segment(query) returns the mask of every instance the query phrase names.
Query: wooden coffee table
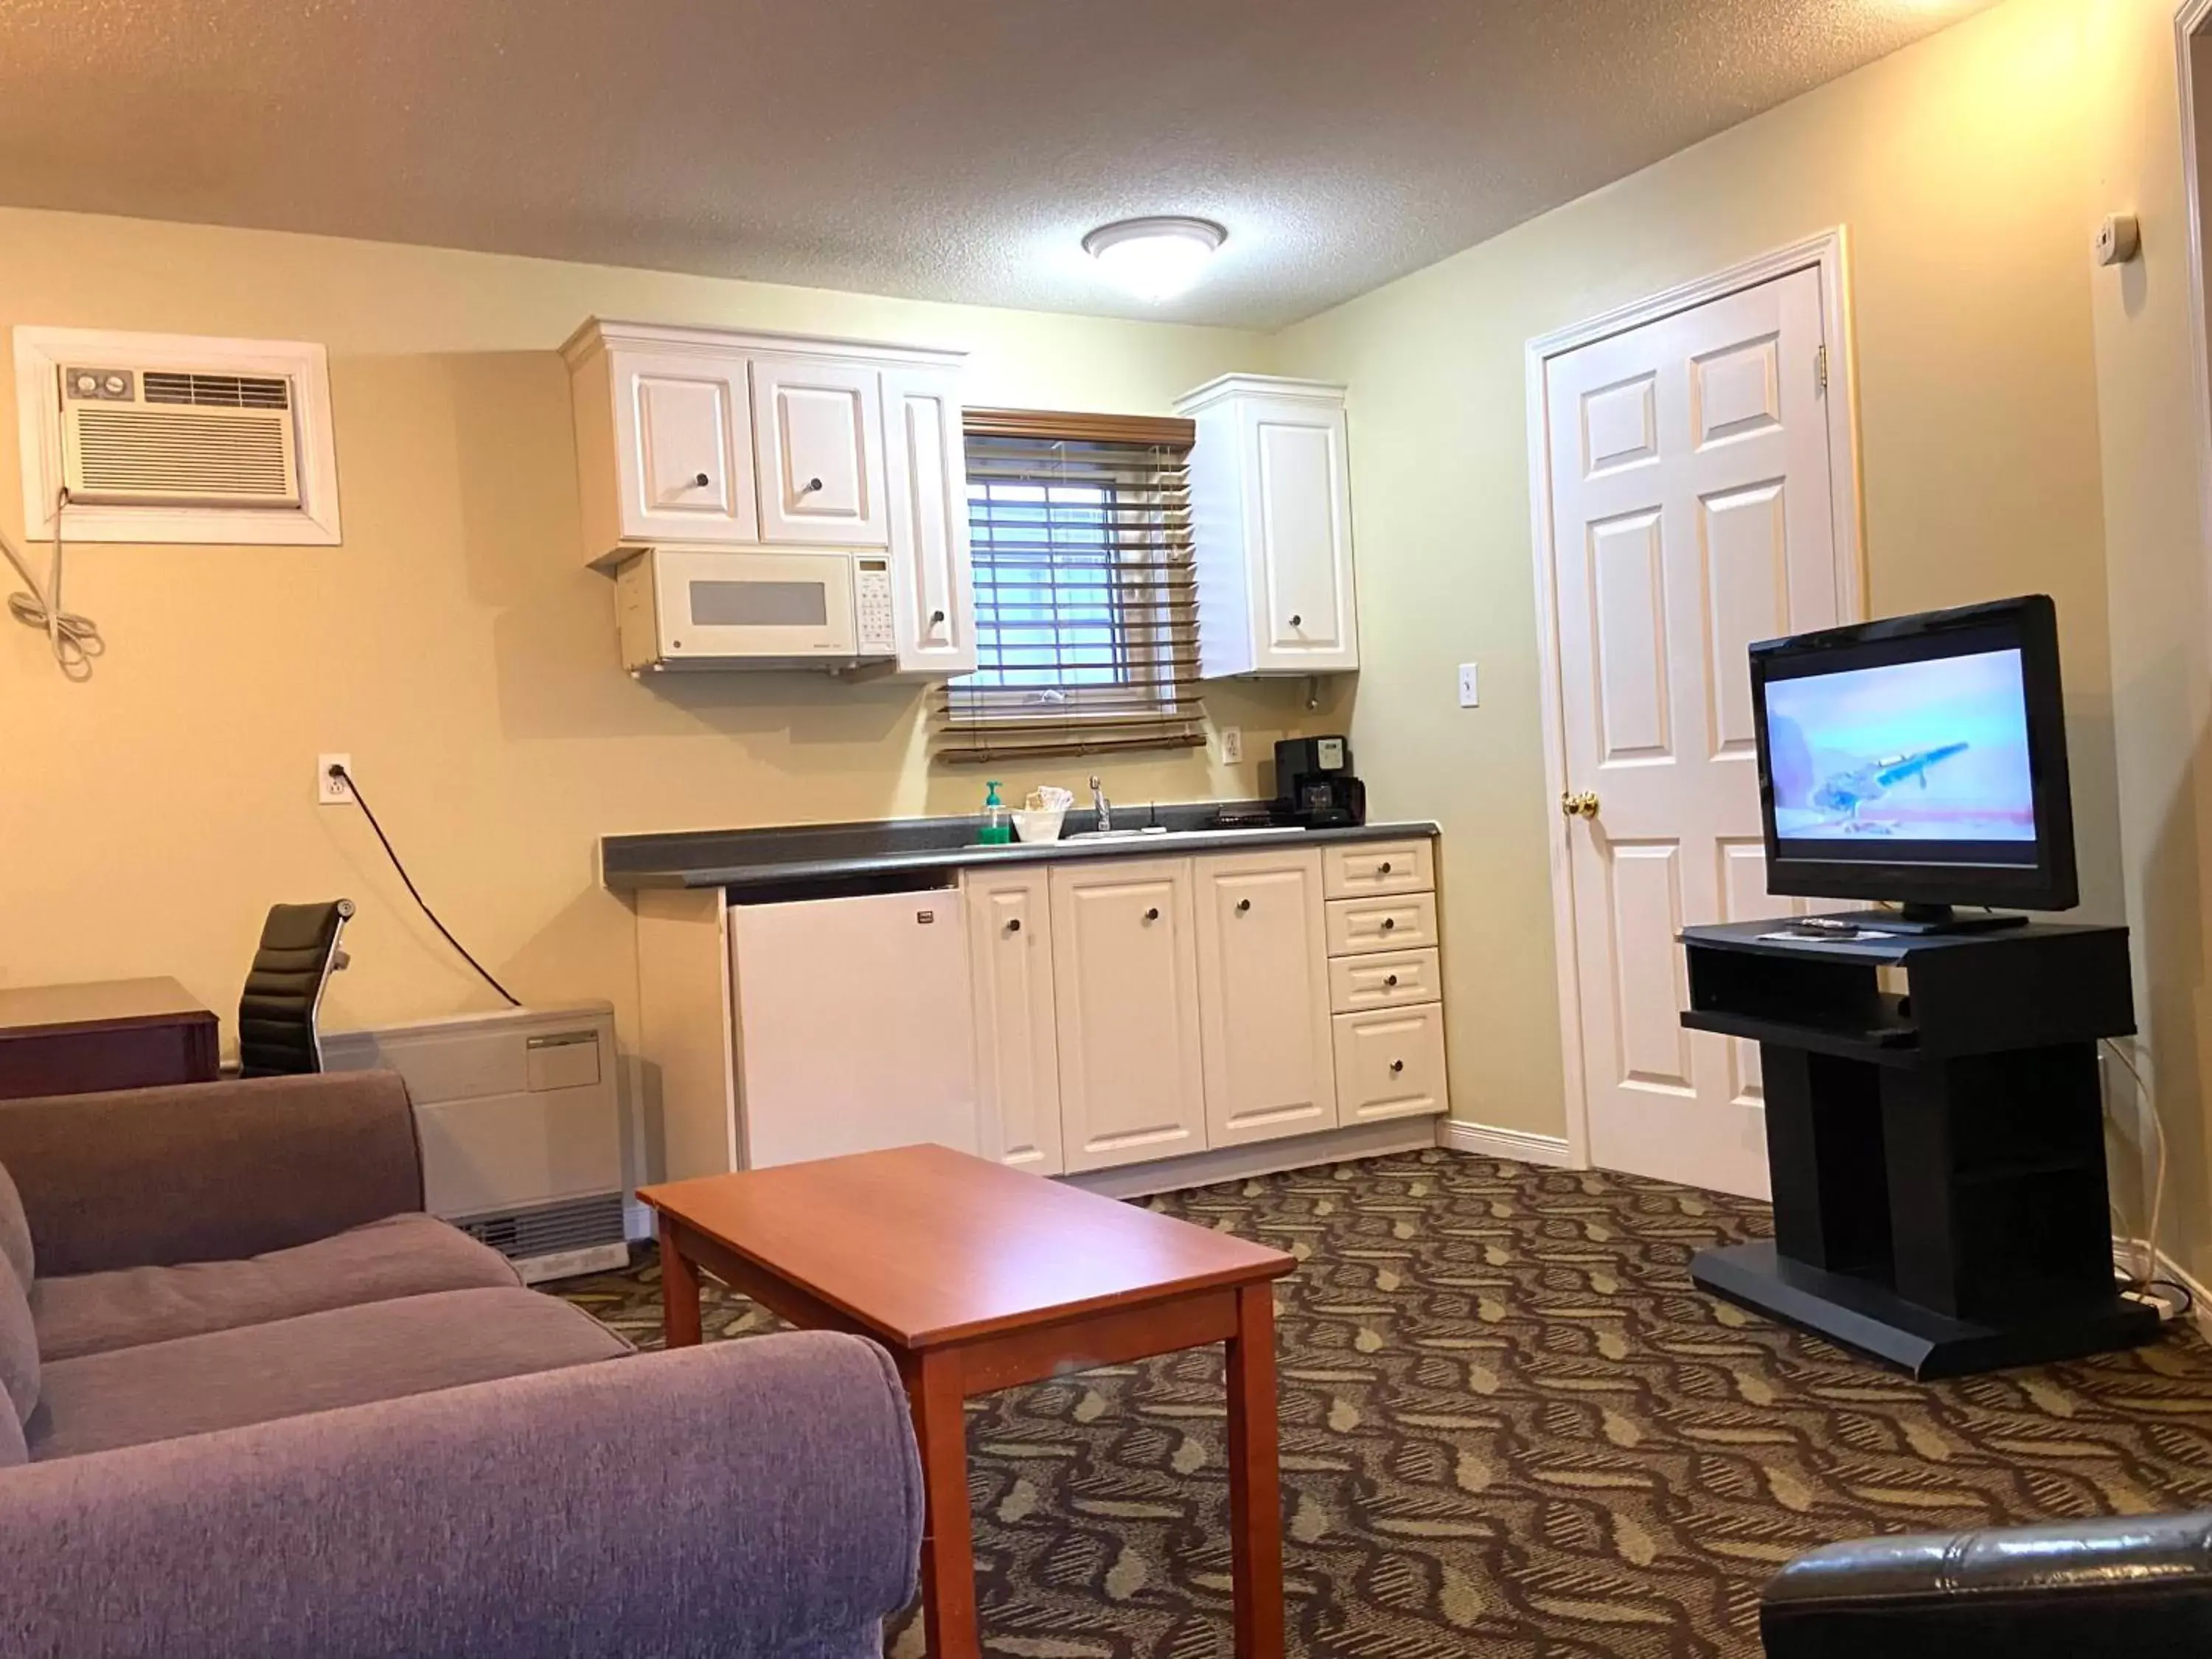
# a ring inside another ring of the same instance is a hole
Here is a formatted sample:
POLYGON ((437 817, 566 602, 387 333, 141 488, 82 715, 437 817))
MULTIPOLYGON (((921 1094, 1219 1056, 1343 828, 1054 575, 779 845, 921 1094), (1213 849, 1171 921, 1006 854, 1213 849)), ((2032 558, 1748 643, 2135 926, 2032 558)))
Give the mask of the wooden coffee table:
POLYGON ((962 1402, 967 1396, 1216 1341, 1227 1344, 1227 1430, 1236 1651, 1241 1659, 1279 1659, 1285 1648, 1272 1281, 1294 1269, 1287 1254, 947 1149, 925 1145, 650 1187, 638 1194, 658 1212, 668 1346, 701 1341, 700 1269, 799 1327, 848 1331, 872 1338, 893 1353, 908 1392, 924 1472, 927 1513, 921 1562, 925 1631, 933 1659, 980 1656, 962 1402))

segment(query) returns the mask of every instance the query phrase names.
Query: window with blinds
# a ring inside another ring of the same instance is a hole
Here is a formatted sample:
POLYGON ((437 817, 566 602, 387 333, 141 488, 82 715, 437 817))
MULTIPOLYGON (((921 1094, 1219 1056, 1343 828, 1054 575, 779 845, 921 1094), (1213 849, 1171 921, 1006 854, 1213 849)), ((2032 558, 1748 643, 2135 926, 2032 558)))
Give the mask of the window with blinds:
POLYGON ((969 409, 963 416, 979 669, 945 687, 936 753, 951 761, 1200 745, 1206 741, 1199 694, 1196 606, 1187 468, 1194 428, 1189 421, 969 409))

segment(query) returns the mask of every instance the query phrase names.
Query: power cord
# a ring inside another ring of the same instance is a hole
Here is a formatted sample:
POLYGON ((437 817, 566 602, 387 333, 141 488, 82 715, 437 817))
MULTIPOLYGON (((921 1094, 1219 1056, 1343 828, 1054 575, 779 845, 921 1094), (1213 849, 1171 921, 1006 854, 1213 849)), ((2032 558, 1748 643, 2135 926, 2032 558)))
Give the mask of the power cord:
POLYGON ((2150 1208, 2144 1255, 2136 1275, 2129 1286, 2130 1292, 2147 1293, 2160 1285, 2179 1291, 2183 1300, 2176 1312, 2186 1313, 2195 1300, 2186 1288, 2157 1278, 2159 1265, 2158 1243, 2162 1218, 2162 1206, 2168 1152, 2166 1139, 2155 1100, 2139 1067, 2117 1041, 2104 1038, 2102 1045, 2130 1075, 2149 1116, 2154 1133, 2154 1158, 2150 1208))
POLYGON ((56 490, 53 544, 46 584, 42 586, 24 557, 3 533, 0 532, 0 548, 29 590, 9 594, 7 609, 21 623, 46 632, 54 658, 66 678, 81 682, 90 678, 93 658, 103 653, 106 646, 96 624, 89 617, 64 609, 62 589, 64 551, 63 519, 70 497, 65 485, 56 490))
POLYGON ((412 899, 440 933, 478 975, 511 1006, 520 1008, 524 1006, 465 948, 436 915, 415 884, 353 776, 343 764, 333 763, 328 767, 328 776, 343 781, 354 803, 360 807, 412 899))

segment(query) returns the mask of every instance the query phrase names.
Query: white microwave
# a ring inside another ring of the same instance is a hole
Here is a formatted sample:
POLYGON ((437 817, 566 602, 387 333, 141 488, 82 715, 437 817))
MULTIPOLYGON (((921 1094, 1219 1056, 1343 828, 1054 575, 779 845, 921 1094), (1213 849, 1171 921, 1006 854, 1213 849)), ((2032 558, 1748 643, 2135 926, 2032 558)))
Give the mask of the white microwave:
POLYGON ((881 552, 664 548, 648 549, 625 561, 617 574, 618 622, 624 666, 635 673, 676 670, 802 669, 836 671, 896 656, 889 559, 881 552))

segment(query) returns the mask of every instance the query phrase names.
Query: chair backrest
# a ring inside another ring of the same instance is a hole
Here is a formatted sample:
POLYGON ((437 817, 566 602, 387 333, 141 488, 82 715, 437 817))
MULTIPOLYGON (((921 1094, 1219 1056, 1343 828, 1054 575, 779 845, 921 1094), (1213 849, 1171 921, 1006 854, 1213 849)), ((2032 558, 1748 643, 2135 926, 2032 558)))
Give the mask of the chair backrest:
POLYGON ((346 921, 356 912, 352 901, 344 898, 320 903, 271 906, 240 1000, 239 1030, 241 1076, 250 1077, 319 1073, 324 1068, 316 1021, 328 975, 345 962, 338 943, 346 921))

